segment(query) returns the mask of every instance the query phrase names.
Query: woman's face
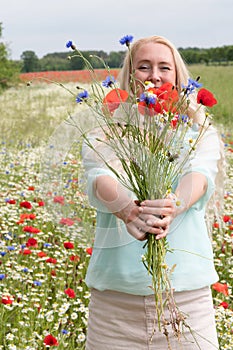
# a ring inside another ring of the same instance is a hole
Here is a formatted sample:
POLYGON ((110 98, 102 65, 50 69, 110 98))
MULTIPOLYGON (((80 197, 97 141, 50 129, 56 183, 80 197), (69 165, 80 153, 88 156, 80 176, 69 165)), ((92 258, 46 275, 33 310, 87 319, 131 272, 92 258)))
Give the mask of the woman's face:
MULTIPOLYGON (((143 83, 146 81, 152 82, 156 88, 161 87, 164 83, 169 82, 176 86, 176 69, 175 64, 172 53, 169 47, 163 44, 150 42, 143 45, 139 48, 134 56, 133 60, 135 72, 135 79, 143 83)), ((143 85, 139 83, 137 88, 139 88, 138 95, 142 93, 143 89, 143 85)))

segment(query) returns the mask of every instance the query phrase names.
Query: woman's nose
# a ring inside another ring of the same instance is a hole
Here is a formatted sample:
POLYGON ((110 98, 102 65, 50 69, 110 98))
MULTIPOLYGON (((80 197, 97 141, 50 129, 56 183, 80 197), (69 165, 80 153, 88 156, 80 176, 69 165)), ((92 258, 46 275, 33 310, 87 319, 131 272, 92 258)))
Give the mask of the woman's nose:
POLYGON ((153 68, 150 73, 148 79, 149 80, 153 83, 155 84, 156 82, 160 82, 161 80, 161 78, 159 72, 156 68, 153 68))

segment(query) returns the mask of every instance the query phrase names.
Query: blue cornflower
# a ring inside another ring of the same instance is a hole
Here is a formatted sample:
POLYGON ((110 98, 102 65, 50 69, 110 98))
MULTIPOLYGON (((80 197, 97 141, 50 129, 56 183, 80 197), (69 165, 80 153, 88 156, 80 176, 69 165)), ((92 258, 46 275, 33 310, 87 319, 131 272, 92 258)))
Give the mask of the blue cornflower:
POLYGON ((200 88, 203 84, 198 82, 199 78, 199 77, 195 80, 194 80, 190 78, 188 80, 188 84, 187 86, 183 85, 182 84, 182 88, 183 88, 186 95, 188 96, 196 90, 194 89, 200 88))
POLYGON ((3 251, 1 251, 0 254, 2 257, 6 255, 7 253, 3 251))
POLYGON ((16 250, 15 249, 15 247, 13 246, 9 246, 6 248, 10 251, 16 250))
POLYGON ((0 274, 0 280, 3 280, 5 278, 5 274, 0 274))
POLYGON ((149 94, 142 93, 140 96, 140 102, 145 102, 146 105, 155 104, 156 100, 156 97, 153 95, 147 95, 149 94))
POLYGON ((72 41, 68 41, 66 44, 66 47, 69 48, 72 46, 72 41))
POLYGON ((128 45, 129 47, 129 45, 133 40, 133 36, 131 35, 127 35, 123 37, 119 40, 120 44, 124 45, 125 43, 127 47, 128 45))
POLYGON ((22 271, 26 273, 30 270, 27 268, 23 268, 23 270, 22 271))
POLYGON ((26 244, 22 244, 21 247, 22 249, 26 248, 26 244))
POLYGON ((182 122, 187 123, 189 121, 189 117, 186 115, 182 115, 181 118, 182 122))
POLYGON ((43 244, 45 248, 46 246, 47 248, 52 246, 53 245, 49 243, 45 243, 43 244))
POLYGON ((71 48, 73 50, 77 49, 76 48, 72 41, 71 40, 67 42, 66 45, 67 48, 71 48))
POLYGON ((76 100, 77 103, 82 103, 85 99, 89 98, 87 97, 89 96, 87 91, 85 90, 83 91, 77 95, 76 100))
POLYGON ((62 329, 61 333, 64 334, 68 334, 70 332, 68 330, 62 329))
POLYGON ((116 82, 115 78, 112 76, 107 76, 105 80, 102 82, 102 86, 109 88, 110 87, 116 82))
POLYGON ((41 286, 42 284, 42 282, 38 281, 33 281, 33 284, 37 286, 41 286))

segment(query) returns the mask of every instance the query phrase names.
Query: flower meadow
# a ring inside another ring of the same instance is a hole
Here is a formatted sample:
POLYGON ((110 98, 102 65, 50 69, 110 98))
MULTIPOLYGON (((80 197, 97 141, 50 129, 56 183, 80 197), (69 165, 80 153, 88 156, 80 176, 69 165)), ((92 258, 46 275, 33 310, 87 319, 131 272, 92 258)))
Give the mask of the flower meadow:
MULTIPOLYGON (((1 164, 0 181, 0 349, 6 350, 77 349, 84 349, 88 317, 88 307, 90 292, 85 284, 85 274, 92 251, 95 223, 95 210, 89 205, 82 182, 82 168, 78 143, 68 151, 62 165, 62 175, 59 184, 63 191, 49 201, 41 189, 41 160, 48 144, 49 134, 67 116, 63 106, 70 101, 70 97, 61 98, 61 94, 65 94, 64 90, 58 92, 57 86, 45 88, 44 84, 35 84, 38 86, 26 87, 22 85, 7 92, 0 96, 0 103, 5 106, 1 122, 7 135, 14 131, 13 137, 1 134, 0 160, 1 164), (55 217, 56 212, 63 215, 55 217)), ((227 174, 224 199, 224 212, 219 221, 213 222, 213 243, 216 267, 219 275, 219 281, 212 286, 216 316, 217 329, 219 336, 220 350, 233 350, 233 296, 232 291, 233 267, 233 135, 221 127, 227 166, 227 174)))

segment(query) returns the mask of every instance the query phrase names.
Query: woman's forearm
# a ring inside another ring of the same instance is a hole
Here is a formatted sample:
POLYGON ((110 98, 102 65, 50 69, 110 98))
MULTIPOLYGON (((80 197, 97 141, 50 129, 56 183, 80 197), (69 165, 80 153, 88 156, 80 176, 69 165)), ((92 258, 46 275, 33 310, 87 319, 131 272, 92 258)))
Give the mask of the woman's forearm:
POLYGON ((102 175, 97 177, 94 183, 94 192, 97 198, 107 207, 109 211, 116 215, 118 217, 124 220, 127 212, 128 213, 129 206, 131 207, 136 205, 132 199, 128 196, 127 191, 117 180, 110 176, 106 175, 102 175))

